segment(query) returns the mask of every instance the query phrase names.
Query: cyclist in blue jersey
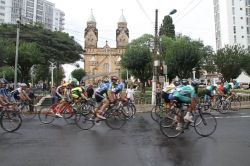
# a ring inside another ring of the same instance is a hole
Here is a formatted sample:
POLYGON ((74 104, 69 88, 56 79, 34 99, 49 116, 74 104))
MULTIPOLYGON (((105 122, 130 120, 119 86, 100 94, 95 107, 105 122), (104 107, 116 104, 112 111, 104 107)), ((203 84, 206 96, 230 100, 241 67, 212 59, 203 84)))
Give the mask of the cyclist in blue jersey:
POLYGON ((5 102, 7 103, 12 102, 11 97, 12 96, 9 96, 7 92, 6 87, 8 83, 8 81, 6 79, 2 78, 0 80, 0 93, 1 97, 4 101, 5 102))
POLYGON ((110 102, 114 102, 114 99, 111 92, 114 87, 117 86, 117 82, 118 78, 115 76, 111 76, 111 82, 108 82, 108 79, 104 80, 104 83, 101 84, 100 87, 95 90, 96 105, 95 110, 96 117, 103 119, 107 119, 102 115, 105 112, 105 111, 108 105, 109 105, 109 101, 110 99, 110 102), (98 113, 99 108, 100 109, 102 113, 102 114, 101 114, 98 113), (109 100, 108 101, 107 97, 109 98, 109 100), (107 93, 107 96, 106 95, 107 93), (101 106, 101 109, 100 108, 101 106))
MULTIPOLYGON (((193 79, 192 84, 190 85, 184 86, 181 88, 177 88, 174 94, 174 100, 178 103, 191 103, 191 104, 185 117, 183 118, 188 121, 193 122, 193 117, 191 111, 195 112, 195 104, 198 103, 199 103, 197 99, 196 90, 198 87, 200 83, 201 82, 197 79, 193 79), (190 99, 187 95, 190 95, 191 97, 190 99)), ((179 111, 179 113, 177 121, 178 122, 176 130, 181 130, 182 126, 181 123, 181 119, 183 116, 183 111, 179 111)), ((179 107, 177 108, 182 109, 182 106, 180 105, 177 106, 179 107)))
POLYGON ((117 95, 119 94, 122 100, 127 101, 127 99, 125 93, 122 91, 125 89, 125 85, 122 83, 118 83, 117 86, 116 85, 113 89, 112 87, 112 92, 111 92, 114 99, 117 99, 117 95))
POLYGON ((22 101, 25 100, 29 100, 29 101, 31 100, 27 94, 26 95, 26 91, 27 85, 24 83, 22 83, 19 88, 16 89, 11 92, 14 98, 14 99, 20 101, 18 100, 22 101))

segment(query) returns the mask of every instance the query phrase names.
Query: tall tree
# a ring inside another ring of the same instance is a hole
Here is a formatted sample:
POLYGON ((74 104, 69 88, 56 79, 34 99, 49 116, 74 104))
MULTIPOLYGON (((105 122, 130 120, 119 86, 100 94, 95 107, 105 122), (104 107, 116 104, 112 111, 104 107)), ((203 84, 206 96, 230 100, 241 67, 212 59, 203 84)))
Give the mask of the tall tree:
POLYGON ((4 59, 4 42, 0 37, 0 67, 4 65, 4 61, 3 63, 4 59))
POLYGON ((152 78, 152 62, 153 58, 152 57, 152 53, 149 48, 149 46, 153 40, 153 36, 148 34, 144 34, 144 35, 134 40, 129 44, 126 47, 124 55, 122 55, 121 64, 122 67, 131 71, 131 74, 137 78, 139 78, 141 84, 142 90, 141 90, 144 94, 145 92, 145 82, 150 79, 152 78))
POLYGON ((175 38, 175 27, 173 23, 172 17, 168 15, 167 14, 164 18, 162 23, 160 27, 159 33, 160 37, 162 35, 164 35, 173 39, 175 38))
POLYGON ((180 37, 173 41, 171 47, 167 53, 165 57, 166 62, 168 66, 168 70, 171 70, 174 74, 180 78, 188 78, 192 77, 192 69, 195 68, 197 69, 195 70, 199 70, 203 54, 205 54, 204 47, 204 46, 201 42, 202 41, 191 40, 190 38, 184 37, 180 37), (200 42, 200 44, 197 44, 197 42, 200 42))
POLYGON ((84 69, 80 68, 76 69, 71 72, 72 77, 76 78, 80 83, 80 81, 84 76, 86 76, 86 73, 84 69))
POLYGON ((213 56, 214 65, 216 66, 217 73, 218 72, 222 74, 225 81, 230 81, 230 79, 234 79, 238 77, 241 74, 242 70, 247 68, 249 64, 250 55, 248 54, 248 50, 244 49, 243 47, 239 45, 235 45, 231 46, 229 45, 225 45, 225 47, 218 50, 213 56))
MULTIPOLYGON (((23 42, 20 46, 18 52, 18 68, 20 72, 20 75, 17 77, 20 77, 21 82, 29 83, 28 82, 29 78, 29 74, 31 67, 35 64, 39 64, 44 59, 41 57, 41 53, 40 51, 37 47, 35 43, 30 43, 23 42)), ((5 46, 5 50, 4 59, 9 66, 15 66, 15 57, 16 47, 14 44, 10 44, 10 45, 5 46)))

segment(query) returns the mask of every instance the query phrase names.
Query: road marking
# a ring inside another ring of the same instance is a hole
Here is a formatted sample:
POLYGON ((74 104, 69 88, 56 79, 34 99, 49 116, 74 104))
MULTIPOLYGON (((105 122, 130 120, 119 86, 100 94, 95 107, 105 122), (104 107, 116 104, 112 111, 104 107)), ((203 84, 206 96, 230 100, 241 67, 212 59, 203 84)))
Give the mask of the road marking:
POLYGON ((229 116, 225 117, 215 117, 216 119, 227 118, 250 118, 250 116, 234 116, 228 117, 229 116))

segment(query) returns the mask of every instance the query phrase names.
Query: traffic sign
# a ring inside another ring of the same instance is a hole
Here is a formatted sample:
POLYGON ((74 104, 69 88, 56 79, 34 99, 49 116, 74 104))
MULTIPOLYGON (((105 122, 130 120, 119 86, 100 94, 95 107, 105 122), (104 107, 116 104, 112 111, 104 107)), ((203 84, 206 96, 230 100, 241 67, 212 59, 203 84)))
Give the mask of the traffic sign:
POLYGON ((165 76, 159 76, 159 82, 165 82, 165 76))

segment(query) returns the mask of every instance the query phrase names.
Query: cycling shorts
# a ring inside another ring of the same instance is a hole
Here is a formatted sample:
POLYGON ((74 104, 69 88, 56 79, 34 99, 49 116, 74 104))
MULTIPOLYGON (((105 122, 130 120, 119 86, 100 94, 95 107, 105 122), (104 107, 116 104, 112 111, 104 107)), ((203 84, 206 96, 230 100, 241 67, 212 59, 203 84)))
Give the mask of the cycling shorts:
POLYGON ((223 88, 223 93, 226 94, 231 95, 232 94, 231 91, 225 88, 223 88))
POLYGON ((107 100, 105 97, 97 92, 95 93, 96 103, 99 104, 105 100, 107 100))
POLYGON ((211 97, 215 96, 214 95, 210 90, 206 89, 205 92, 205 94, 211 97))
POLYGON ((165 103, 170 103, 169 94, 167 94, 167 93, 162 91, 161 96, 161 97, 164 99, 165 103))

